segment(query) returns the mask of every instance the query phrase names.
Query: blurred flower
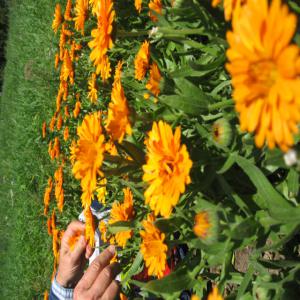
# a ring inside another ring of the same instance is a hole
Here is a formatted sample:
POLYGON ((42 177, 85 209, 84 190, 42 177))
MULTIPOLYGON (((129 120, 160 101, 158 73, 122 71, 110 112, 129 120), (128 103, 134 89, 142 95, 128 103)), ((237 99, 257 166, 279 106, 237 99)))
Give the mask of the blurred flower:
POLYGON ((74 72, 71 59, 69 53, 69 52, 66 48, 65 50, 63 62, 61 69, 61 71, 60 80, 63 81, 67 82, 68 78, 69 78, 71 84, 74 84, 74 72))
POLYGON ((52 242, 52 248, 54 257, 57 259, 59 255, 59 230, 57 229, 53 229, 52 242))
POLYGON ((212 225, 211 226, 211 222, 209 218, 209 214, 205 211, 203 211, 201 212, 196 214, 195 219, 195 224, 193 230, 196 236, 197 235, 199 237, 204 239, 207 238, 210 229, 212 225))
POLYGON ((59 3, 57 3, 55 7, 54 19, 52 23, 52 28, 55 33, 57 33, 58 29, 61 24, 63 20, 61 12, 61 7, 59 3))
POLYGON ((150 10, 149 15, 152 21, 155 22, 158 20, 157 16, 151 11, 155 11, 154 12, 161 15, 162 13, 162 4, 161 0, 151 0, 148 5, 150 10))
POLYGON ((45 190, 44 197, 44 215, 45 217, 48 213, 49 209, 50 198, 52 190, 53 184, 52 179, 53 178, 49 177, 48 182, 48 184, 45 190))
MULTIPOLYGON (((72 171, 76 179, 80 179, 83 192, 86 192, 88 197, 92 197, 92 192, 96 189, 97 179, 97 174, 101 174, 100 169, 103 160, 104 144, 104 136, 102 132, 101 121, 101 117, 100 112, 96 112, 85 116, 81 125, 77 129, 77 135, 80 136, 76 146, 74 155, 75 159, 72 171)), ((91 199, 86 199, 87 202, 83 203, 84 207, 90 206, 91 199)))
POLYGON ((62 212, 64 203, 64 199, 63 180, 63 167, 61 166, 55 171, 54 175, 55 183, 55 197, 57 202, 57 206, 60 212, 62 212))
POLYGON ((63 137, 64 135, 64 141, 67 141, 69 138, 69 128, 67 125, 64 130, 63 137))
POLYGON ((221 297, 223 296, 219 294, 217 286, 215 286, 214 285, 213 290, 208 296, 207 300, 222 300, 225 298, 221 297))
POLYGON ((49 298, 49 294, 47 290, 44 292, 44 300, 48 300, 49 298))
POLYGON ((230 46, 227 52, 229 62, 226 66, 232 77, 233 90, 233 97, 235 101, 235 106, 240 115, 240 121, 241 129, 251 132, 255 132, 255 143, 260 149, 266 141, 271 150, 277 145, 285 152, 293 145, 293 134, 298 132, 297 124, 300 119, 299 93, 300 77, 300 68, 299 47, 290 43, 295 32, 297 19, 296 15, 289 13, 287 5, 281 5, 281 0, 275 0, 269 5, 267 0, 248 0, 246 4, 242 7, 238 16, 234 17, 232 23, 233 31, 228 32, 227 39, 230 46))
POLYGON ((59 55, 57 52, 55 55, 55 69, 57 69, 59 65, 60 57, 59 59, 59 55))
MULTIPOLYGON (((123 188, 124 196, 124 201, 122 204, 117 202, 114 202, 111 209, 110 215, 109 224, 113 224, 117 222, 124 221, 131 221, 134 215, 133 202, 133 197, 132 193, 129 188, 125 188, 124 190, 123 188)), ((118 245, 124 248, 125 248, 127 240, 132 237, 134 231, 130 230, 125 230, 127 231, 122 231, 115 234, 115 238, 118 245)))
POLYGON ((63 122, 63 120, 61 115, 60 113, 57 119, 57 123, 56 126, 58 131, 62 128, 63 122))
POLYGON ((82 47, 80 43, 78 44, 74 41, 72 41, 70 55, 71 61, 77 60, 76 61, 80 58, 77 56, 76 55, 76 51, 78 51, 82 49, 82 47))
POLYGON ((75 28, 77 31, 81 31, 81 34, 84 35, 84 28, 85 22, 88 17, 88 0, 76 0, 75 9, 75 15, 74 19, 75 23, 75 28))
POLYGON ((127 300, 128 298, 122 293, 120 293, 120 300, 127 300))
POLYGON ((149 66, 150 55, 149 46, 149 42, 145 40, 138 52, 134 62, 135 66, 135 79, 140 80, 142 80, 145 76, 146 73, 149 66))
POLYGON ((154 61, 150 67, 150 77, 148 83, 146 84, 146 88, 155 96, 157 97, 160 93, 160 82, 162 77, 160 73, 159 69, 156 63, 154 61))
POLYGON ((68 106, 67 104, 64 108, 64 113, 65 119, 69 118, 70 116, 68 106))
POLYGON ((81 232, 82 231, 78 230, 69 238, 68 243, 70 250, 73 251, 77 242, 79 239, 81 235, 81 232))
POLYGON ((148 276, 156 276, 159 278, 163 277, 166 266, 167 260, 167 253, 168 247, 164 242, 165 238, 165 234, 160 232, 160 230, 155 227, 153 223, 156 219, 150 214, 147 219, 142 222, 144 230, 140 231, 140 234, 142 238, 141 248, 141 252, 143 256, 146 266, 148 270, 148 276))
POLYGON ((107 180, 106 178, 102 178, 99 182, 96 190, 97 194, 97 198, 100 203, 105 204, 105 198, 107 193, 106 188, 107 180))
POLYGON ((90 58, 96 68, 96 74, 101 73, 101 77, 104 81, 110 77, 110 65, 109 60, 106 54, 108 50, 113 47, 113 42, 111 36, 113 28, 113 24, 115 16, 115 12, 113 9, 113 4, 111 0, 101 0, 99 5, 97 7, 97 17, 98 21, 97 28, 92 30, 91 34, 94 39, 88 43, 89 46, 92 50, 90 56, 90 58))
POLYGON ((224 118, 220 118, 214 122, 212 128, 212 132, 213 140, 219 145, 225 147, 229 145, 232 139, 232 131, 230 123, 224 118))
POLYGON ((144 175, 143 176, 143 181, 147 182, 149 186, 145 192, 145 196, 146 202, 155 213, 155 215, 160 214, 165 217, 169 217, 173 208, 177 203, 181 194, 185 192, 185 185, 190 183, 191 181, 189 174, 192 164, 186 146, 180 144, 181 132, 180 127, 176 127, 175 134, 173 134, 171 126, 161 120, 159 123, 154 122, 152 129, 148 134, 148 137, 145 141, 147 152, 146 165, 143 166, 144 175))
POLYGON ((94 234, 95 236, 95 225, 94 218, 89 207, 86 207, 84 211, 85 219, 85 225, 86 223, 85 230, 85 237, 90 246, 93 248, 95 243, 94 234))
POLYGON ((289 167, 290 167, 298 163, 299 165, 298 161, 297 152, 293 149, 290 150, 284 154, 283 159, 284 157, 285 164, 289 167))
POLYGON ((42 127, 42 137, 45 138, 46 136, 46 126, 47 126, 46 122, 43 122, 42 127))
POLYGON ((108 114, 106 125, 106 130, 111 136, 113 140, 118 140, 119 143, 122 143, 125 134, 131 135, 132 131, 130 123, 129 116, 130 115, 127 102, 121 82, 119 77, 122 76, 117 72, 114 81, 111 96, 111 102, 109 103, 108 114))
POLYGON ((64 19, 68 21, 71 21, 72 19, 71 15, 72 5, 72 0, 68 0, 66 6, 64 15, 64 19))
POLYGON ((50 131, 53 132, 54 130, 55 125, 56 121, 56 115, 55 113, 51 119, 49 126, 50 131))
POLYGON ((135 6, 136 10, 140 13, 142 8, 142 0, 135 0, 135 6))
POLYGON ((58 159, 60 154, 60 142, 58 137, 55 137, 54 141, 54 145, 52 150, 54 151, 54 157, 58 159))
POLYGON ((88 84, 88 88, 89 92, 88 93, 88 97, 92 103, 96 103, 97 101, 97 92, 98 92, 96 80, 96 75, 97 74, 93 73, 91 78, 89 79, 88 84))
POLYGON ((106 224, 102 219, 99 224, 99 230, 101 234, 101 239, 105 244, 107 241, 106 235, 107 229, 107 228, 106 224))
POLYGON ((80 101, 76 101, 74 111, 73 109, 73 114, 74 118, 77 118, 79 114, 81 109, 81 105, 80 101))
POLYGON ((192 295, 191 298, 191 300, 200 300, 200 298, 196 295, 192 295))

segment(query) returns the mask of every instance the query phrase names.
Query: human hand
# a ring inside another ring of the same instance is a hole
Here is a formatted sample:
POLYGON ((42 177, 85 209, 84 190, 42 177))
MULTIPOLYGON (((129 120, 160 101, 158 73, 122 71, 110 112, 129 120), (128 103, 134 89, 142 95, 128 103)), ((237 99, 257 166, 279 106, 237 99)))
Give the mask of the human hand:
POLYGON ((74 300, 88 300, 92 299, 105 300, 111 300, 116 298, 119 294, 119 286, 116 280, 113 280, 120 271, 119 264, 115 263, 110 264, 110 260, 114 257, 115 251, 114 246, 109 246, 106 250, 101 253, 93 262, 86 271, 81 279, 78 283, 74 291, 74 300))
POLYGON ((57 273, 56 280, 60 285, 66 288, 74 288, 82 276, 87 259, 92 255, 93 249, 90 247, 85 239, 84 232, 85 234, 85 224, 78 221, 72 221, 69 225, 62 238, 61 244, 59 264, 57 273), (69 240, 74 237, 79 235, 79 239, 77 241, 73 250, 70 249, 69 240))

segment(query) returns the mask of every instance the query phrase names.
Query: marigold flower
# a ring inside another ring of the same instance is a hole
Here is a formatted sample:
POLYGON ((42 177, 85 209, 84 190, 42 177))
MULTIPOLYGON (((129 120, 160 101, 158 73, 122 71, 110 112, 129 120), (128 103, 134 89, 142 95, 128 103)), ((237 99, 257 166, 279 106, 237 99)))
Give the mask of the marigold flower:
POLYGON ((119 143, 121 143, 126 133, 131 136, 132 131, 129 119, 129 111, 126 98, 124 92, 121 82, 118 74, 114 81, 111 96, 111 102, 109 103, 108 114, 106 125, 106 130, 111 136, 113 140, 118 140, 119 143))
POLYGON ((47 220, 47 231, 50 236, 52 235, 51 221, 51 217, 50 216, 47 220))
POLYGON ((55 125, 56 121, 56 115, 55 113, 51 119, 49 126, 50 131, 53 132, 54 130, 55 125))
POLYGON ((54 19, 52 23, 52 28, 55 33, 57 33, 57 32, 59 28, 62 23, 63 20, 61 12, 61 7, 59 3, 57 3, 55 7, 54 18, 54 19))
POLYGON ((141 252, 143 256, 146 266, 148 270, 148 276, 156 276, 159 278, 163 277, 164 272, 166 267, 167 259, 167 253, 168 247, 164 242, 165 238, 165 234, 160 232, 160 231, 153 223, 156 219, 150 214, 147 219, 142 222, 144 230, 140 231, 140 234, 142 238, 141 248, 141 252))
POLYGON ((68 21, 72 21, 71 11, 72 9, 72 0, 68 0, 66 6, 64 15, 64 19, 68 21))
POLYGON ((67 104, 64 108, 64 113, 65 119, 69 118, 70 117, 68 105, 67 104))
POLYGON ((142 0, 135 0, 135 6, 136 10, 140 13, 142 9, 142 0))
MULTIPOLYGON (((225 20, 228 21, 231 19, 233 14, 238 13, 239 13, 241 6, 248 0, 224 0, 223 3, 224 10, 225 20)), ((212 2, 212 6, 215 7, 221 3, 221 0, 213 0, 212 2)))
POLYGON ((54 151, 54 157, 58 159, 60 154, 60 143, 58 137, 55 137, 54 141, 54 145, 52 150, 54 151))
POLYGON ((92 13, 93 15, 97 15, 98 11, 99 13, 99 7, 97 7, 101 5, 101 1, 103 0, 89 0, 89 3, 92 9, 92 13))
POLYGON ((79 230, 77 231, 69 238, 68 243, 70 250, 73 251, 77 242, 81 236, 81 231, 79 230))
POLYGON ((202 300, 196 295, 192 295, 191 300, 202 300))
POLYGON ((209 218, 209 214, 205 211, 204 211, 197 214, 196 213, 195 220, 195 224, 193 230, 195 234, 196 235, 204 239, 208 236, 210 228, 212 227, 211 222, 209 218))
POLYGON ((110 139, 105 145, 105 151, 109 153, 109 154, 113 156, 117 156, 118 155, 118 151, 116 146, 112 140, 110 139))
POLYGON ((67 141, 69 138, 69 128, 67 125, 64 130, 63 137, 64 135, 64 141, 67 141))
POLYGON ((101 121, 101 117, 100 112, 96 112, 85 117, 81 125, 77 129, 77 134, 79 137, 75 151, 74 155, 75 159, 72 171, 76 179, 80 179, 83 192, 86 192, 90 199, 85 199, 88 201, 82 204, 85 206, 90 206, 92 193, 96 189, 97 181, 97 174, 101 174, 100 169, 103 160, 104 144, 104 136, 102 132, 101 121))
POLYGON ((115 16, 115 12, 113 9, 113 4, 111 0, 101 0, 99 5, 97 7, 97 13, 98 23, 97 28, 92 30, 91 34, 94 39, 88 43, 89 46, 92 50, 90 56, 90 58, 96 68, 96 74, 101 73, 101 77, 104 81, 110 77, 110 65, 109 60, 107 54, 108 49, 112 49, 113 43, 111 36, 113 28, 113 23, 115 16))
POLYGON ((57 205, 59 210, 62 211, 64 202, 64 198, 63 181, 63 167, 61 166, 55 171, 54 175, 55 181, 55 197, 57 201, 57 205))
POLYGON ((55 69, 57 69, 59 65, 60 59, 59 55, 57 52, 55 55, 55 69))
POLYGON ((49 298, 49 294, 47 290, 44 292, 44 300, 48 300, 49 298))
POLYGON ((138 80, 142 80, 145 76, 146 73, 149 66, 150 54, 149 47, 149 43, 148 41, 144 41, 144 42, 139 50, 134 62, 135 66, 135 78, 138 80))
POLYGON ((120 300, 127 300, 128 298, 122 293, 120 293, 120 300))
POLYGON ((96 190, 97 194, 97 198, 100 203, 105 204, 105 198, 107 193, 106 188, 107 180, 108 179, 104 178, 100 180, 96 190))
POLYGON ((155 11, 154 12, 161 15, 162 13, 162 4, 161 0, 151 0, 148 5, 150 10, 149 13, 149 15, 152 21, 155 22, 158 20, 157 16, 151 11, 155 11))
POLYGON ((42 127, 42 137, 45 138, 46 136, 46 126, 47 126, 46 122, 43 122, 42 127))
MULTIPOLYGON (((112 224, 121 221, 131 221, 134 215, 133 202, 133 197, 132 193, 129 188, 125 188, 124 190, 123 188, 124 196, 124 202, 122 203, 114 202, 111 209, 110 215, 109 224, 112 224)), ((127 231, 122 231, 115 234, 115 238, 118 245, 124 248, 125 248, 127 240, 132 237, 134 231, 130 230, 125 230, 127 231)))
POLYGON ((99 230, 101 234, 101 240, 105 243, 107 242, 107 238, 106 235, 107 231, 107 227, 105 221, 101 220, 98 227, 99 227, 99 230))
POLYGON ((77 118, 79 114, 81 109, 81 105, 80 101, 76 101, 74 111, 73 109, 73 114, 74 118, 77 118))
POLYGON ((93 73, 91 78, 89 79, 88 84, 88 91, 89 89, 88 97, 92 103, 96 103, 97 101, 98 96, 97 95, 98 92, 96 80, 96 75, 97 74, 93 73))
POLYGON ((150 77, 148 83, 146 84, 146 88, 155 96, 157 97, 160 93, 160 82, 162 77, 160 73, 159 69, 156 63, 154 62, 150 67, 150 77))
POLYGON ((53 253, 55 258, 58 258, 59 254, 59 230, 57 229, 53 229, 53 234, 52 245, 53 253))
POLYGON ((173 134, 171 126, 161 120, 159 123, 154 122, 152 129, 148 134, 148 137, 145 142, 147 150, 147 159, 146 163, 143 167, 144 172, 143 179, 146 182, 150 184, 145 193, 146 202, 155 213, 155 215, 160 214, 165 217, 169 217, 173 208, 177 203, 181 194, 185 192, 185 185, 190 183, 191 181, 189 174, 192 164, 186 146, 180 144, 181 132, 180 127, 176 127, 175 134, 173 134))
POLYGON ((71 47, 70 56, 72 63, 74 60, 78 60, 78 56, 76 56, 76 51, 82 50, 80 49, 82 48, 81 44, 78 44, 74 41, 72 41, 71 47))
POLYGON ((58 115, 56 126, 58 131, 62 128, 63 122, 63 120, 61 114, 59 114, 59 117, 58 115))
POLYGON ((69 53, 69 52, 66 48, 65 50, 63 62, 61 69, 61 71, 60 80, 63 81, 67 82, 68 78, 69 79, 71 84, 74 84, 74 72, 71 59, 69 53))
POLYGON ((48 184, 45 190, 44 197, 44 216, 46 216, 48 212, 49 208, 50 198, 52 190, 53 184, 52 179, 53 178, 49 177, 48 182, 48 184))
POLYGON ((222 300, 224 299, 221 294, 219 294, 217 286, 215 286, 214 285, 213 290, 208 296, 207 300, 222 300))
POLYGON ((81 34, 84 35, 84 28, 85 22, 88 17, 88 0, 76 0, 75 9, 75 19, 74 17, 75 24, 75 28, 77 31, 81 31, 81 34))
POLYGON ((94 234, 95 236, 95 224, 93 216, 89 207, 86 207, 84 211, 85 219, 85 225, 86 223, 85 230, 85 237, 90 246, 93 248, 95 243, 94 234))
POLYGON ((249 0, 241 9, 239 15, 233 18, 232 26, 234 30, 227 33, 227 37, 230 47, 227 52, 229 62, 226 67, 232 77, 233 93, 236 109, 240 116, 240 129, 255 133, 255 145, 260 148, 266 142, 271 150, 277 145, 286 152, 293 144, 293 134, 298 132, 297 124, 300 119, 299 93, 300 79, 300 64, 299 47, 290 43, 296 29, 297 20, 296 15, 289 13, 287 5, 282 5, 280 0, 275 0, 269 5, 267 0, 249 0))

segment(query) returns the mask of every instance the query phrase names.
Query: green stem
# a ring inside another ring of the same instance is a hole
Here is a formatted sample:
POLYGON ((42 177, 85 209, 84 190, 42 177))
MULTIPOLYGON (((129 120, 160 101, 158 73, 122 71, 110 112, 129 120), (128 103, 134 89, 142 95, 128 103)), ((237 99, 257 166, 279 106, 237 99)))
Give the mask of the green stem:
POLYGON ((128 32, 124 30, 117 30, 117 38, 121 38, 134 37, 141 37, 146 35, 147 36, 149 35, 149 31, 147 30, 141 30, 134 32, 128 32))
POLYGON ((226 100, 228 99, 221 101, 214 104, 212 104, 208 105, 208 110, 211 111, 216 110, 222 108, 233 106, 234 103, 233 100, 226 100))
POLYGON ((158 33, 162 33, 164 35, 178 36, 193 35, 199 35, 206 36, 210 37, 211 35, 203 31, 203 29, 196 28, 190 29, 176 29, 162 28, 158 28, 158 33))

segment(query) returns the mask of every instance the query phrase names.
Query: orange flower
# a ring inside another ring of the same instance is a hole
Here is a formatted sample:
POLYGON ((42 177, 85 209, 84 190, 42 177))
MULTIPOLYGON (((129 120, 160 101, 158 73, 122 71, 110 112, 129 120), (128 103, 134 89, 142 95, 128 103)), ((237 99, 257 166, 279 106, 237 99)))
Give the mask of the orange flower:
POLYGON ((208 300, 222 300, 224 299, 221 294, 219 294, 217 286, 215 286, 214 285, 213 290, 209 295, 207 299, 208 300))
POLYGON ((101 220, 98 227, 99 227, 99 230, 101 234, 101 239, 105 244, 107 241, 106 235, 107 231, 107 228, 106 223, 102 220, 101 220))
POLYGON ((69 128, 67 125, 64 130, 64 134, 63 132, 64 137, 64 141, 67 141, 69 138, 69 128))
POLYGON ((46 122, 43 122, 42 127, 42 137, 45 138, 46 136, 46 125, 47 127, 46 122))
POLYGON ((81 50, 82 46, 80 44, 76 44, 75 40, 74 42, 73 40, 72 42, 70 54, 71 61, 77 60, 76 61, 79 59, 77 55, 76 57, 76 51, 77 51, 81 50))
POLYGON ((94 239, 95 229, 95 224, 93 216, 89 207, 86 207, 84 211, 86 225, 85 228, 85 237, 89 244, 93 249, 95 241, 94 239))
POLYGON ((75 107, 73 111, 73 114, 74 118, 77 118, 79 114, 81 109, 81 105, 80 101, 76 101, 75 107))
POLYGON ((54 157, 58 159, 60 154, 60 143, 58 137, 55 137, 54 142, 54 146, 52 150, 53 152, 54 150, 54 157))
POLYGON ((47 220, 47 231, 50 236, 52 235, 51 221, 51 217, 50 216, 47 220))
POLYGON ((75 19, 74 17, 75 24, 75 28, 77 31, 81 31, 81 34, 84 35, 84 28, 85 22, 88 17, 88 0, 76 0, 75 9, 75 19))
POLYGON ((92 13, 93 15, 97 15, 99 11, 99 6, 101 5, 101 1, 103 0, 90 0, 89 3, 92 9, 92 13))
POLYGON ((118 155, 118 151, 116 146, 112 140, 109 140, 105 145, 105 151, 109 153, 109 154, 113 156, 117 156, 118 155))
POLYGON ((135 6, 136 10, 140 13, 142 8, 142 0, 135 0, 135 6))
POLYGON ((146 87, 153 95, 157 97, 160 93, 160 82, 162 77, 160 73, 159 69, 156 63, 154 62, 150 67, 150 78, 147 84, 146 83, 146 87))
POLYGON ((72 0, 68 0, 66 6, 64 15, 64 19, 68 21, 71 21, 72 19, 71 15, 72 5, 72 0))
POLYGON ((44 300, 48 300, 49 298, 49 294, 47 290, 44 292, 44 300))
POLYGON ((96 74, 101 73, 102 80, 107 80, 110 76, 110 65, 109 60, 106 54, 107 54, 108 49, 112 49, 113 43, 111 36, 113 28, 113 24, 115 16, 115 12, 113 9, 113 4, 111 0, 101 0, 97 8, 97 12, 98 24, 97 28, 92 30, 91 34, 93 38, 93 40, 89 42, 89 46, 92 50, 90 56, 90 58, 96 68, 96 74))
POLYGON ((65 50, 64 57, 62 66, 61 71, 60 80, 65 82, 69 79, 71 84, 74 84, 74 72, 71 59, 69 53, 69 52, 66 48, 65 50))
POLYGON ((117 68, 118 71, 114 81, 113 87, 111 95, 111 101, 109 104, 108 115, 106 125, 106 130, 111 136, 113 140, 118 140, 119 143, 121 143, 126 133, 131 136, 132 131, 129 119, 129 111, 126 98, 124 92, 120 79, 120 73, 119 75, 120 70, 117 68))
POLYGON ((50 131, 53 132, 54 131, 54 127, 56 122, 56 113, 51 119, 49 126, 50 131))
POLYGON ((55 33, 57 33, 58 29, 62 22, 63 21, 61 11, 61 7, 59 3, 57 3, 55 8, 54 19, 52 23, 52 28, 55 33))
MULTIPOLYGON (((132 193, 129 188, 125 188, 124 190, 123 188, 124 196, 124 203, 120 204, 121 203, 115 202, 113 203, 112 208, 110 214, 109 224, 113 224, 120 221, 131 221, 134 215, 133 202, 133 197, 132 193)), ((127 231, 122 231, 115 234, 115 238, 118 245, 124 248, 125 248, 127 240, 132 237, 134 231, 130 230, 125 230, 127 231)))
POLYGON ((120 300, 127 300, 128 298, 122 293, 120 293, 120 300))
POLYGON ((191 300, 200 300, 200 298, 196 295, 192 295, 191 300))
POLYGON ((70 250, 73 251, 77 242, 79 239, 81 235, 81 231, 79 230, 75 232, 74 235, 73 235, 69 238, 68 243, 70 250))
POLYGON ((149 15, 152 21, 155 22, 159 19, 157 17, 154 13, 153 15, 153 11, 157 14, 162 14, 162 4, 161 0, 151 0, 148 5, 150 10, 149 15))
POLYGON ((52 179, 50 176, 48 180, 48 185, 45 190, 44 197, 44 216, 46 216, 48 212, 49 208, 50 198, 52 190, 53 184, 52 179))
POLYGON ((144 42, 139 50, 134 62, 135 66, 135 78, 138 80, 142 80, 145 76, 146 73, 149 66, 150 54, 149 47, 149 43, 148 41, 144 41, 144 42))
POLYGON ((97 182, 97 174, 101 174, 100 169, 103 160, 104 144, 104 136, 102 132, 101 121, 101 117, 100 112, 96 112, 85 117, 81 125, 77 129, 77 134, 79 137, 76 147, 74 151, 74 163, 72 171, 76 179, 81 179, 81 186, 83 191, 87 197, 83 203, 84 206, 90 206, 92 194, 96 188, 97 182))
POLYGON ((68 105, 67 104, 64 108, 64 111, 65 119, 70 117, 68 105))
POLYGON ((58 131, 62 128, 63 122, 63 120, 61 115, 60 113, 57 119, 57 123, 56 126, 58 131))
POLYGON ((147 149, 147 163, 143 167, 144 172, 143 179, 146 182, 150 184, 145 193, 146 202, 155 213, 155 215, 160 214, 165 217, 169 217, 173 208, 177 203, 181 194, 185 192, 185 185, 191 182, 189 174, 192 164, 185 145, 180 145, 181 130, 178 126, 173 134, 171 126, 161 120, 159 123, 154 122, 152 129, 148 134, 148 137, 145 142, 147 149))
POLYGON ((89 79, 88 84, 89 94, 88 92, 88 97, 92 103, 96 103, 98 98, 97 93, 98 92, 96 80, 96 75, 97 74, 93 73, 91 78, 89 79))
POLYGON ((212 225, 211 224, 208 213, 205 211, 198 213, 195 217, 195 224, 193 229, 195 234, 196 235, 204 239, 207 238, 208 234, 209 231, 212 225))
POLYGON ((104 178, 100 180, 96 190, 97 194, 97 198, 100 203, 105 204, 105 198, 107 193, 106 188, 107 180, 108 179, 104 178))
POLYGON ((59 252, 59 230, 55 229, 53 229, 53 234, 52 245, 53 253, 55 258, 58 258, 59 252))
POLYGON ((58 209, 62 212, 63 207, 64 203, 64 199, 63 180, 63 168, 61 165, 55 172, 54 176, 55 180, 55 195, 57 202, 58 209))
POLYGON ((141 252, 143 256, 146 266, 148 270, 148 276, 156 276, 159 278, 163 277, 163 274, 165 270, 167 257, 167 253, 168 247, 164 242, 165 238, 165 234, 160 232, 160 230, 156 228, 154 224, 155 218, 150 214, 147 219, 142 222, 144 230, 140 231, 140 234, 142 238, 141 248, 141 252))
MULTIPOLYGON (((225 20, 228 21, 231 19, 233 14, 238 13, 239 13, 241 6, 248 0, 224 0, 223 3, 224 10, 225 20)), ((212 2, 212 6, 215 7, 220 4, 221 0, 213 0, 212 2)))
POLYGON ((55 69, 57 69, 59 65, 60 57, 59 59, 59 55, 57 52, 55 55, 55 69))
POLYGON ((236 109, 240 116, 240 129, 255 133, 255 143, 260 149, 266 142, 271 150, 277 145, 286 152, 294 143, 293 134, 298 132, 297 124, 300 120, 299 92, 300 80, 300 64, 299 47, 290 43, 296 29, 297 17, 288 11, 287 5, 282 5, 280 0, 275 0, 269 5, 267 0, 249 0, 241 9, 239 15, 234 17, 232 23, 233 31, 227 33, 227 39, 230 47, 227 52, 229 62, 226 66, 232 77, 233 93, 236 109))

